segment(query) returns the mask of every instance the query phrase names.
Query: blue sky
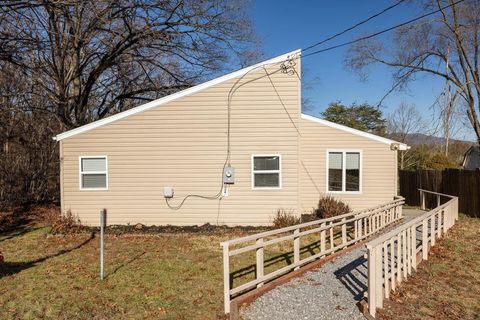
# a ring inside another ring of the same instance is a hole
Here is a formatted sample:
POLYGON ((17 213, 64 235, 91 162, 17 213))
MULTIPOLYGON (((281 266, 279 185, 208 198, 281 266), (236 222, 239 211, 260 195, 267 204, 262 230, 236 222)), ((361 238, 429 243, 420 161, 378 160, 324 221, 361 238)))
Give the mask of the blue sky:
MULTIPOLYGON (((372 15, 394 3, 394 1, 365 0, 305 1, 277 0, 258 0, 254 3, 252 12, 256 30, 263 42, 263 48, 266 59, 299 48, 303 48, 340 31, 372 15)), ((347 46, 303 59, 302 66, 304 73, 303 86, 311 84, 311 89, 304 90, 303 95, 310 99, 313 109, 303 111, 316 116, 327 107, 330 102, 339 100, 348 105, 354 102, 361 103, 365 102, 376 105, 392 85, 391 69, 381 66, 373 69, 367 82, 362 82, 356 74, 346 68, 343 63, 347 46), (318 77, 318 81, 311 80, 318 77)), ((425 117, 429 120, 431 112, 429 109, 444 85, 442 80, 427 76, 412 83, 408 92, 397 92, 390 95, 384 102, 383 113, 388 114, 403 101, 415 104, 425 117)), ((359 36, 389 27, 419 15, 420 11, 409 3, 401 5, 360 27, 317 48, 321 48, 351 40, 359 36)), ((388 39, 389 33, 383 38, 388 39)))

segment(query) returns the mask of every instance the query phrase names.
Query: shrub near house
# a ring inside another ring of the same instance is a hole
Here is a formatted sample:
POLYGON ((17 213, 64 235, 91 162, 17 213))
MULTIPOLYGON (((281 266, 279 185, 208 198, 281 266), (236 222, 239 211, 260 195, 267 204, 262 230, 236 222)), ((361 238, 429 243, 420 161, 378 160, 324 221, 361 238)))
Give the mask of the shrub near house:
POLYGON ((331 218, 340 215, 345 214, 351 211, 349 206, 342 201, 338 200, 331 196, 324 196, 319 200, 318 207, 315 211, 316 216, 320 219, 331 218))
POLYGON ((294 215, 294 214, 290 209, 290 211, 283 209, 278 209, 276 215, 274 218, 272 223, 274 228, 282 228, 294 225, 299 224, 303 221, 302 220, 301 218, 294 215))

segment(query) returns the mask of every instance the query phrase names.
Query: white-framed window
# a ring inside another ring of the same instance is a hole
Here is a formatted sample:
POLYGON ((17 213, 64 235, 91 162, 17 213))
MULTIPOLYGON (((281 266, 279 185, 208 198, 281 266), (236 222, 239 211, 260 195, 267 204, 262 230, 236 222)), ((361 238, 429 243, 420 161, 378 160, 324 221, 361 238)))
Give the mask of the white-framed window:
POLYGON ((108 190, 108 163, 107 156, 79 156, 79 178, 80 190, 108 190))
POLYGON ((332 193, 362 193, 362 150, 328 150, 327 153, 326 176, 326 184, 327 192, 332 193))
POLYGON ((281 154, 254 154, 251 159, 252 163, 252 189, 280 189, 282 186, 281 163, 281 154))

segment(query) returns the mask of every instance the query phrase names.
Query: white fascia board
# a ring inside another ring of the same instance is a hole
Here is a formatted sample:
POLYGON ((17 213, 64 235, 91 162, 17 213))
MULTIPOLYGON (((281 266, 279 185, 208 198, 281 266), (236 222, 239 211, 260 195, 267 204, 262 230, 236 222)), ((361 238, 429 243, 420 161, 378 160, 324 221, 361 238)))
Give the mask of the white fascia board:
POLYGON ((379 142, 390 145, 394 144, 398 144, 400 150, 407 150, 410 148, 408 145, 389 139, 376 135, 356 129, 345 126, 312 116, 302 113, 300 118, 307 120, 329 127, 333 128, 359 136, 373 140, 379 142))
POLYGON ((241 76, 263 65, 279 63, 288 60, 288 59, 300 57, 301 49, 298 49, 282 55, 259 63, 239 70, 203 83, 178 92, 150 102, 142 105, 94 122, 88 124, 62 133, 52 138, 59 141, 91 130, 128 117, 133 115, 162 105, 175 100, 195 93, 221 83, 241 76))

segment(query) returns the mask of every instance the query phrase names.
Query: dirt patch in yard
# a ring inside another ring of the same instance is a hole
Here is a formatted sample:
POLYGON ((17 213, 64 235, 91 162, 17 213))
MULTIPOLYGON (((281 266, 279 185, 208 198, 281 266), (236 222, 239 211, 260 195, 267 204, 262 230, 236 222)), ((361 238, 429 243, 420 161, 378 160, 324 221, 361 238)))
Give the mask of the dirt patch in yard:
POLYGON ((462 217, 449 232, 447 236, 433 247, 428 260, 421 263, 416 273, 400 286, 390 299, 384 302, 384 309, 379 311, 378 318, 383 320, 410 319, 449 319, 476 320, 480 319, 480 219, 462 217))
MULTIPOLYGON (((29 227, 42 227, 47 226, 51 227, 49 233, 53 235, 65 235, 86 234, 99 233, 99 227, 90 227, 81 225, 80 221, 77 217, 70 215, 62 216, 59 207, 54 205, 43 205, 45 206, 25 207, 19 207, 6 211, 0 212, 0 232, 5 232, 13 230, 18 230, 29 227)), ((106 234, 114 235, 163 234, 182 233, 212 235, 227 234, 231 235, 257 233, 273 229, 272 227, 264 226, 239 226, 231 227, 224 225, 214 225, 207 223, 202 225, 180 226, 169 225, 155 226, 156 225, 148 226, 142 224, 124 225, 109 225, 105 230, 106 234)))
MULTIPOLYGON (((159 226, 146 226, 141 224, 133 225, 111 225, 106 228, 106 234, 120 235, 149 234, 158 234, 187 233, 192 234, 215 235, 224 234, 228 233, 229 235, 247 233, 257 233, 273 229, 268 227, 261 227, 245 226, 231 227, 224 225, 212 225, 207 223, 202 225, 184 226, 175 226, 171 225, 159 226)), ((100 228, 94 227, 82 227, 81 231, 85 233, 98 232, 100 228)))

